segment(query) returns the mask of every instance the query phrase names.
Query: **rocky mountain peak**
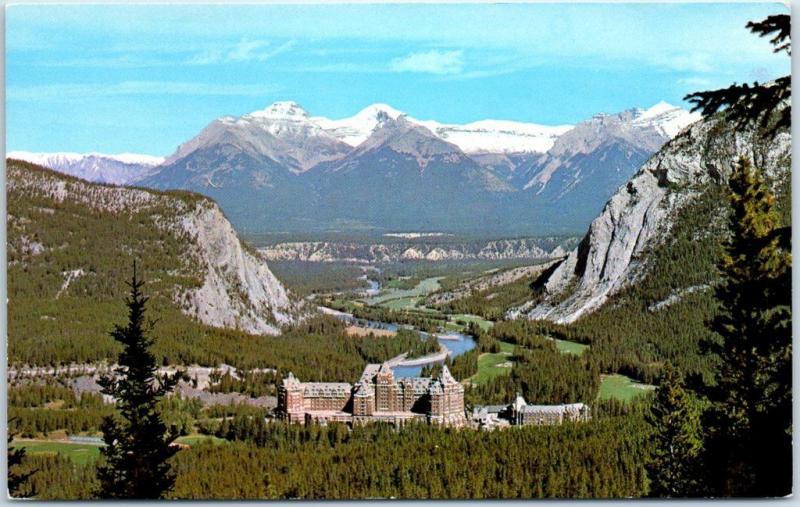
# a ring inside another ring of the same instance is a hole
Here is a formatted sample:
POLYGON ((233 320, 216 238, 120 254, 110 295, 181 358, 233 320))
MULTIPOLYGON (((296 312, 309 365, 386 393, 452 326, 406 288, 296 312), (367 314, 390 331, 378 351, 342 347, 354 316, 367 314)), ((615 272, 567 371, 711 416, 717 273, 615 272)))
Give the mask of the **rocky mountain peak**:
POLYGON ((510 312, 509 317, 524 315, 533 319, 544 319, 562 323, 569 323, 599 308, 612 296, 641 276, 647 265, 645 252, 668 236, 676 213, 712 185, 725 182, 737 158, 744 154, 774 179, 790 169, 791 137, 787 131, 767 141, 753 127, 732 129, 719 115, 694 124, 685 130, 645 163, 627 184, 620 187, 607 203, 602 212, 593 222, 581 243, 549 277, 545 284, 546 294, 543 301, 530 303, 510 312))
POLYGON ((243 117, 247 118, 280 119, 302 119, 309 118, 309 114, 296 102, 292 101, 279 101, 274 103, 262 110, 249 113, 243 117))
POLYGON ((372 151, 386 147, 396 152, 411 156, 417 159, 421 168, 425 167, 432 157, 451 154, 456 156, 463 155, 458 146, 444 141, 427 128, 408 120, 405 116, 399 116, 393 119, 388 117, 379 124, 371 136, 361 144, 357 150, 363 152, 372 151))

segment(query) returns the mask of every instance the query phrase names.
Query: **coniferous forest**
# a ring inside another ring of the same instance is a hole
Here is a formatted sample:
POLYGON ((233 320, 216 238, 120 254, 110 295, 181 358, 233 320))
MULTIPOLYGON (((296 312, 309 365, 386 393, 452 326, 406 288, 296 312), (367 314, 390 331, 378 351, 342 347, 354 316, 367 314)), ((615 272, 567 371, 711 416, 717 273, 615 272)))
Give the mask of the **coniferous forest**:
MULTIPOLYGON (((7 160, 9 180, 19 188, 27 178, 45 181, 47 189, 8 195, 8 490, 11 497, 50 500, 129 499, 459 499, 785 497, 793 492, 792 348, 791 159, 780 160, 767 172, 762 151, 790 134, 791 78, 691 93, 684 98, 701 116, 709 139, 734 138, 746 129, 754 156, 732 155, 724 171, 703 167, 714 174, 696 186, 680 188, 663 173, 657 184, 670 204, 680 201, 661 236, 630 260, 642 269, 595 308, 572 319, 525 318, 537 304, 553 310, 580 290, 575 276, 554 295, 550 276, 574 257, 566 253, 543 270, 494 285, 477 281, 511 273, 508 261, 479 272, 425 268, 402 275, 355 264, 327 270, 310 261, 282 266, 298 286, 279 312, 264 302, 259 310, 272 334, 207 324, 181 306, 203 298, 204 272, 193 246, 206 231, 162 226, 190 220, 175 210, 201 210, 212 201, 190 192, 143 192, 134 199, 151 205, 124 214, 63 197, 70 183, 116 193, 128 187, 90 184, 20 160, 7 160), (451 425, 417 421, 290 424, 280 409, 290 372, 303 382, 357 383, 366 365, 393 360, 393 367, 417 367, 432 389, 463 388, 465 424, 451 425), (518 396, 539 411, 566 406, 584 406, 590 417, 524 424, 523 419, 487 427, 478 413, 517 411, 518 396), (456 355, 445 345, 448 339, 471 345, 456 355), (383 287, 365 291, 362 280, 383 287)), ((746 24, 752 36, 767 39, 777 55, 790 54, 790 16, 775 15, 746 24)), ((213 265, 209 271, 222 280, 219 301, 251 301, 245 283, 213 265)), ((264 259, 234 233, 237 259, 264 259)), ((235 312, 238 325, 253 308, 240 305, 235 312)), ((584 255, 571 267, 573 276, 586 268, 584 255)), ((588 234, 574 252, 585 254, 591 239, 588 234)))

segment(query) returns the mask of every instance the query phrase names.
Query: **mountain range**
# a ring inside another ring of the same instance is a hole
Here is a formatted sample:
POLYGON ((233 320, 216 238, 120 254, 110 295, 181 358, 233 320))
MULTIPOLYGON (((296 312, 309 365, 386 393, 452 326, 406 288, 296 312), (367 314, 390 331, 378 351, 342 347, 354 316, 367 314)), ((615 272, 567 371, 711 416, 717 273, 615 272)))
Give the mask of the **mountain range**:
POLYGON ((662 102, 648 109, 632 109, 614 114, 599 114, 575 125, 547 126, 511 121, 486 120, 460 125, 416 119, 385 104, 373 104, 352 117, 336 120, 311 115, 295 102, 277 102, 264 109, 237 117, 227 116, 215 120, 158 165, 129 163, 129 158, 92 154, 82 158, 61 155, 11 153, 10 157, 24 159, 94 181, 196 191, 215 199, 238 229, 245 232, 303 232, 365 230, 439 231, 491 235, 575 234, 584 231, 609 197, 658 149, 699 116, 662 102))
POLYGON ((645 304, 649 312, 661 311, 690 294, 709 290, 715 282, 712 276, 687 276, 698 272, 700 245, 719 256, 718 243, 723 232, 717 231, 726 218, 725 189, 737 157, 746 157, 765 173, 779 207, 789 223, 791 160, 791 133, 784 130, 771 137, 751 125, 733 128, 721 114, 696 123, 667 144, 610 198, 577 247, 551 272, 539 282, 544 289, 541 297, 509 312, 509 318, 524 315, 532 319, 542 319, 564 324, 571 323, 606 306, 629 287, 657 279, 658 294, 645 304), (664 279, 665 273, 654 268, 656 258, 663 254, 675 239, 678 230, 688 231, 695 258, 678 268, 679 273, 664 279), (692 206, 707 210, 704 217, 690 211, 692 206), (681 278, 691 280, 681 285, 681 278))
POLYGON ((89 153, 85 154, 65 152, 53 153, 37 153, 21 151, 12 151, 7 154, 7 158, 21 160, 52 169, 65 174, 98 183, 106 183, 120 185, 127 185, 134 184, 157 171, 157 167, 165 161, 164 157, 126 153, 113 155, 98 153, 89 153))

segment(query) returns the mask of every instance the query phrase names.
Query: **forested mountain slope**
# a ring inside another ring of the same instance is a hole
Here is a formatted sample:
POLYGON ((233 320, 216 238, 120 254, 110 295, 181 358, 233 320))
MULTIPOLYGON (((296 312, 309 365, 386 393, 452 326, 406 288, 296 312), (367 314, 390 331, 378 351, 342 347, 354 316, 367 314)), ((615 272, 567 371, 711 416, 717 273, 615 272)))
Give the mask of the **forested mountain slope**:
POLYGON ((789 132, 780 132, 774 138, 766 138, 753 128, 731 128, 719 115, 693 125, 677 137, 646 163, 636 175, 611 198, 580 244, 544 282, 541 296, 508 314, 570 325, 561 330, 575 338, 592 342, 592 353, 600 356, 603 370, 627 371, 641 377, 652 378, 664 359, 678 363, 691 373, 704 373, 706 366, 697 354, 699 340, 709 337, 705 324, 717 309, 712 289, 717 279, 716 267, 725 235, 725 220, 727 216, 726 182, 739 155, 749 157, 769 177, 783 213, 784 226, 790 224, 790 170, 791 138, 789 132))
POLYGON ((200 331, 191 322, 260 334, 277 334, 281 325, 292 322, 299 311, 259 253, 244 246, 214 201, 186 192, 157 192, 140 189, 93 184, 20 161, 7 160, 8 217, 8 273, 10 360, 23 360, 35 351, 41 359, 51 356, 90 360, 100 358, 112 344, 107 336, 113 322, 121 321, 122 303, 134 258, 147 282, 146 289, 162 330, 183 334, 200 331))

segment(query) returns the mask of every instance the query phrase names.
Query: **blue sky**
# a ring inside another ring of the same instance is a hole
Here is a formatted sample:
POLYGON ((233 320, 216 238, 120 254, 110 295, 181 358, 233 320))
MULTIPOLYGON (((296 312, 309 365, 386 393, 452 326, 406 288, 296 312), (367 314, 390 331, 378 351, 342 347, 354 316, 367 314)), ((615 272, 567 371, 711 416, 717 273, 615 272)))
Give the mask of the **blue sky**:
POLYGON ((745 22, 787 11, 781 4, 737 4, 313 5, 39 5, 11 5, 6 13, 7 150, 130 152, 167 155, 218 116, 245 114, 280 100, 295 100, 313 115, 348 117, 371 103, 385 102, 418 118, 460 123, 489 118, 556 124, 574 123, 597 113, 649 106, 663 100, 679 105, 684 94, 737 82, 769 79, 790 73, 790 58, 772 54, 768 42, 746 31, 745 22))

